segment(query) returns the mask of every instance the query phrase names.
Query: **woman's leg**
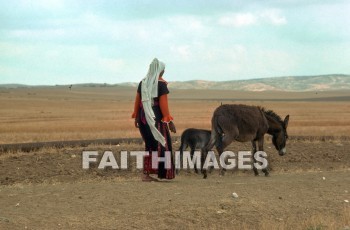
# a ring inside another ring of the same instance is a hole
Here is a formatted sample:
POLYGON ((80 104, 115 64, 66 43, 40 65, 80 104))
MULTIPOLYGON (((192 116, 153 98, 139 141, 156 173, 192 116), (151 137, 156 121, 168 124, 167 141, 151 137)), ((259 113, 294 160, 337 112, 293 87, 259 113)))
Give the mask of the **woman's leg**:
POLYGON ((149 152, 149 156, 145 156, 144 159, 143 172, 141 177, 143 181, 147 182, 154 181, 158 181, 157 179, 150 176, 150 174, 156 174, 157 172, 156 170, 152 169, 152 151, 157 151, 157 144, 158 142, 154 139, 153 135, 150 130, 149 126, 146 124, 141 123, 140 125, 139 123, 139 129, 142 137, 145 143, 145 150, 149 152))
POLYGON ((175 178, 175 172, 174 161, 172 155, 172 145, 170 133, 167 124, 165 123, 159 122, 158 127, 159 131, 162 133, 166 140, 166 146, 162 146, 161 144, 158 144, 158 153, 160 157, 164 157, 165 156, 165 152, 170 152, 170 168, 165 168, 165 164, 162 162, 159 163, 158 167, 158 178, 163 179, 171 179, 175 178))

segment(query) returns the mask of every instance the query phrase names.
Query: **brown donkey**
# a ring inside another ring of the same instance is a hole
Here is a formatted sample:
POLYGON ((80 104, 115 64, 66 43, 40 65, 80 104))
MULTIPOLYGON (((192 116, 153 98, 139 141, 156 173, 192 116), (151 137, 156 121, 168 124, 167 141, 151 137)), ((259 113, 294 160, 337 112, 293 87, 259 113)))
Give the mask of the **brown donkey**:
MULTIPOLYGON (((206 153, 216 145, 216 147, 220 156, 224 149, 234 141, 244 142, 251 141, 252 145, 252 153, 257 152, 256 142, 258 142, 258 151, 264 151, 263 146, 265 133, 272 135, 272 141, 275 147, 282 157, 286 152, 287 129, 289 118, 288 114, 283 121, 275 112, 257 106, 239 105, 230 105, 226 104, 218 107, 214 112, 212 119, 212 124, 211 137, 209 143, 206 148, 206 153)), ((201 169, 205 179, 207 177, 207 173, 205 169, 201 169)), ((202 168, 206 157, 206 155, 202 155, 202 168)), ((253 168, 255 175, 258 175, 258 171, 254 166, 253 168)), ((268 169, 264 169, 265 176, 269 175, 268 169)), ((225 169, 221 172, 224 173, 225 169)))

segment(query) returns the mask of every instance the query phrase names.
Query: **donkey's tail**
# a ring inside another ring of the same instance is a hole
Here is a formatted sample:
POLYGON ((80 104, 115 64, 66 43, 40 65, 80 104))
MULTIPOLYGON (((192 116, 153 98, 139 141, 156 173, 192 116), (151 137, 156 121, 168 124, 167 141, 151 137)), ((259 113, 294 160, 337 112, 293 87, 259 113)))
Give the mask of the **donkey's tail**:
POLYGON ((218 116, 216 116, 214 115, 212 119, 212 125, 211 136, 209 141, 206 147, 207 152, 208 151, 210 150, 215 146, 213 145, 220 146, 222 145, 222 139, 221 137, 223 132, 219 124, 218 120, 218 116))
POLYGON ((184 146, 186 146, 185 142, 184 144, 185 140, 184 135, 182 135, 181 138, 181 143, 179 148, 180 154, 180 156, 182 156, 184 148, 184 146))

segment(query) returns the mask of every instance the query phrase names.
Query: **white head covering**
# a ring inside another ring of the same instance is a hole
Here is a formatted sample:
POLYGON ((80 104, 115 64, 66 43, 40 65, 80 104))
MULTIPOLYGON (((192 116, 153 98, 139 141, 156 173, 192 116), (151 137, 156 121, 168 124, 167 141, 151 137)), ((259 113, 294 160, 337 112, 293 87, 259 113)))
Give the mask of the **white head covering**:
POLYGON ((142 80, 141 91, 142 102, 145 113, 146 120, 155 139, 160 142, 164 147, 166 143, 164 136, 158 131, 158 130, 155 126, 155 117, 154 112, 152 108, 153 102, 153 98, 158 97, 158 81, 160 73, 165 69, 165 65, 162 61, 161 63, 157 58, 154 58, 151 64, 150 64, 148 72, 145 78, 142 80))

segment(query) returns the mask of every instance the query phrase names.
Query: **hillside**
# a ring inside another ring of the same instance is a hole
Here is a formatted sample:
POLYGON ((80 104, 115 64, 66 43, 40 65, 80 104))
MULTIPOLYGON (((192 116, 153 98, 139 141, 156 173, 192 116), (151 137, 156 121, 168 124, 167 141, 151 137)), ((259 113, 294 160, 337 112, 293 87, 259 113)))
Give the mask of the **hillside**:
POLYGON ((223 81, 222 82, 216 81, 206 81, 198 80, 182 82, 170 82, 169 86, 176 89, 206 89, 227 90, 250 91, 267 91, 271 90, 282 91, 318 91, 341 90, 350 90, 350 75, 341 75, 335 74, 333 75, 309 76, 297 76, 268 78, 245 80, 223 81))
MULTIPOLYGON (((206 81, 202 80, 180 81, 169 82, 169 86, 173 89, 199 89, 222 90, 249 91, 289 91, 300 92, 321 91, 350 90, 350 75, 338 74, 333 74, 329 75, 309 76, 295 76, 279 77, 255 79, 243 80, 221 81, 206 81)), ((127 83, 112 84, 90 83, 74 84, 75 87, 137 87, 138 82, 125 82, 127 83)), ((34 87, 38 86, 31 86, 20 84, 0 84, 0 88, 11 88, 34 87)), ((54 87, 67 87, 70 85, 57 85, 54 87)))

